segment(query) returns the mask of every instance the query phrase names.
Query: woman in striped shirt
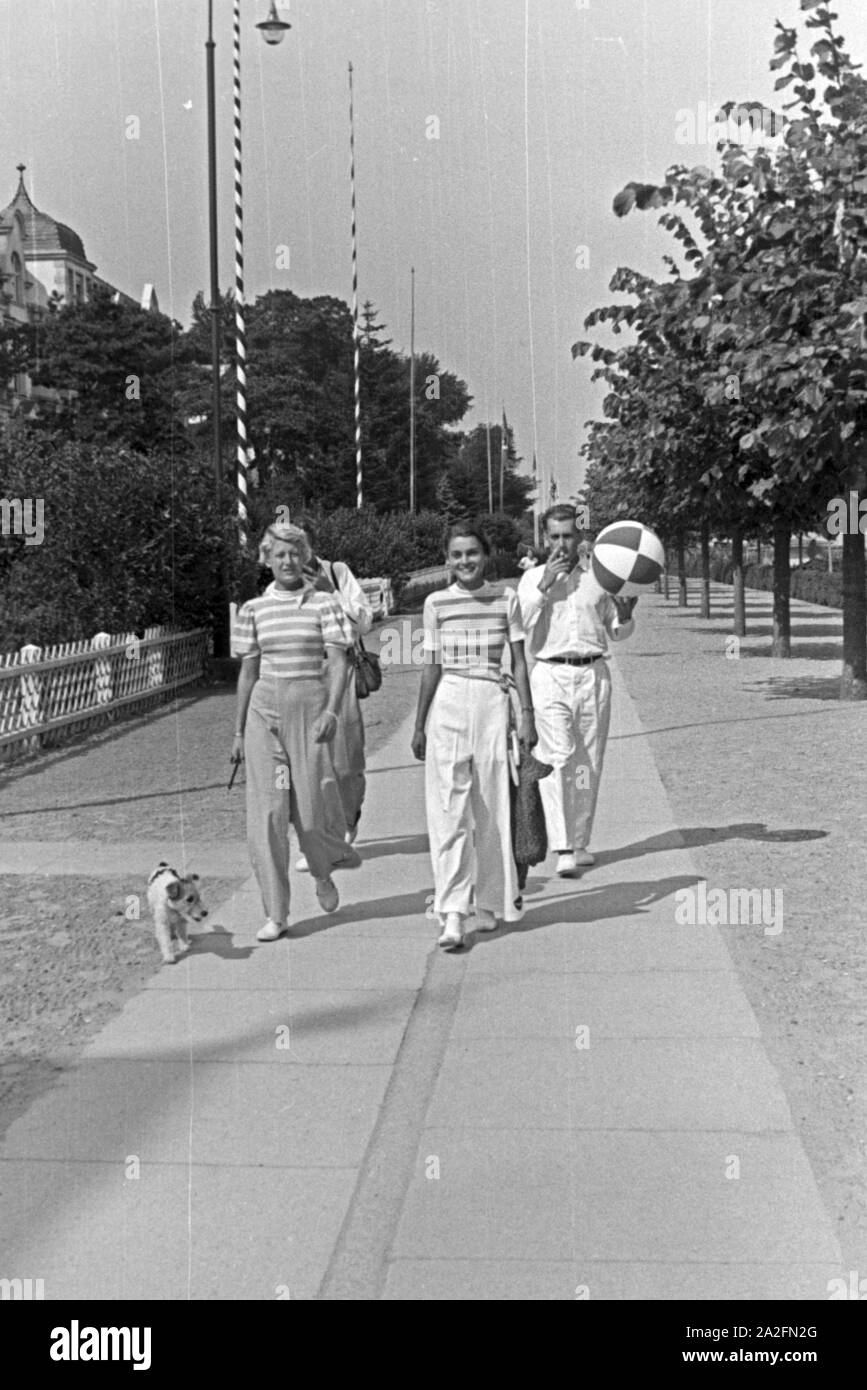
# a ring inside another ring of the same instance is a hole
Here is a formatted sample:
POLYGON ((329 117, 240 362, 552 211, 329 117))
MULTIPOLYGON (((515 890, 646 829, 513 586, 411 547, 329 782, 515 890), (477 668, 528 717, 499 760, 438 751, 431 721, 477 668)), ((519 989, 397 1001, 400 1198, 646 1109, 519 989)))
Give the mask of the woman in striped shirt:
POLYGON ((473 892, 475 896, 475 930, 495 930, 499 920, 518 921, 522 912, 511 840, 508 752, 509 690, 514 684, 520 700, 519 739, 527 750, 537 741, 517 596, 511 587, 502 591, 484 580, 490 545, 483 533, 470 523, 457 523, 449 532, 445 553, 454 581, 444 590, 429 595, 424 606, 424 661, 412 752, 425 763, 426 809, 435 886, 434 908, 443 930, 438 943, 446 949, 462 947, 473 892), (510 649, 513 681, 501 669, 507 643, 510 649))
POLYGON ((243 659, 238 685, 237 719, 231 760, 247 762, 247 840, 267 919, 257 934, 259 940, 274 941, 286 931, 290 897, 288 828, 292 822, 316 883, 316 894, 325 912, 335 911, 340 900, 330 872, 334 865, 358 866, 360 857, 345 844, 346 822, 329 746, 336 733, 343 690, 351 669, 348 656, 353 640, 340 607, 333 597, 317 591, 302 572, 310 557, 309 544, 300 528, 279 523, 266 530, 259 556, 275 577, 263 594, 240 607, 233 632, 232 652, 243 659))

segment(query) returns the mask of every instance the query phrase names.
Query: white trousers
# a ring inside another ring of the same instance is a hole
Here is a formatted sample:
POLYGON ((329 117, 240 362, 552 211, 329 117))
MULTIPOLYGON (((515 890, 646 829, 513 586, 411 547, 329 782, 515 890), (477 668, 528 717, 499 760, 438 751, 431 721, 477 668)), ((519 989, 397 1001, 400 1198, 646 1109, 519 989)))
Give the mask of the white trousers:
POLYGON ((509 697, 495 681, 450 675, 443 673, 431 704, 426 733, 425 780, 426 811, 435 888, 434 911, 443 919, 447 913, 470 914, 473 888, 476 906, 506 921, 520 921, 521 911, 514 906, 520 892, 512 851, 510 821, 510 778, 507 758, 509 697))
POLYGON ((553 766, 553 772, 539 781, 539 787, 544 808, 549 849, 559 851, 588 847, 591 834, 610 720, 611 680, 606 660, 602 658, 588 666, 573 666, 563 663, 536 662, 531 673, 531 686, 539 743, 533 751, 538 759, 553 766))

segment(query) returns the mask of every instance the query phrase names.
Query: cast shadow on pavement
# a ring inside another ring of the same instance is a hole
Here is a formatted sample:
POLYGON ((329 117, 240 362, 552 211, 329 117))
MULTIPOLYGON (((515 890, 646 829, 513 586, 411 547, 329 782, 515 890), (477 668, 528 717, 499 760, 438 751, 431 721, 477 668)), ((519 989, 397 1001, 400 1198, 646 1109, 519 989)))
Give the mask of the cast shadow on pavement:
MULTIPOLYGON (((390 895, 386 897, 358 902, 342 902, 337 911, 331 914, 299 919, 291 922, 290 937, 298 939, 317 934, 333 927, 387 920, 396 917, 413 916, 424 920, 433 892, 432 887, 411 893, 390 895)), ((435 923, 431 920, 431 931, 435 929, 435 923)))
MULTIPOLYGON (((658 879, 628 880, 618 883, 586 887, 542 901, 536 906, 528 906, 520 923, 503 923, 495 932, 472 936, 472 946, 494 944, 508 934, 527 932, 571 922, 586 925, 609 919, 621 919, 647 915, 653 906, 681 890, 693 887, 704 879, 700 874, 679 874, 658 879)), ((673 903, 671 921, 663 924, 657 921, 651 925, 658 929, 661 925, 676 927, 673 903)))
POLYGON ((190 930, 189 936, 190 950, 180 957, 179 963, 191 956, 214 955, 225 960, 241 960, 248 959, 256 948, 252 946, 237 947, 233 945, 233 933, 215 921, 209 925, 209 929, 194 932, 190 930))
MULTIPOLYGON (((796 699, 807 699, 837 703, 842 710, 857 707, 854 703, 840 699, 840 674, 833 676, 824 677, 816 676, 775 676, 744 687, 747 693, 764 693, 767 700, 796 699)), ((833 659, 842 660, 842 646, 833 652, 833 659)))
MULTIPOLYGON (((811 644, 793 639, 790 660, 829 661, 842 660, 842 633, 836 643, 826 642, 811 644)), ((755 649, 741 645, 737 659, 745 659, 781 660, 786 658, 778 658, 773 656, 769 645, 767 648, 755 649)), ((757 634, 748 634, 747 640, 757 634)), ((764 640, 770 641, 769 635, 764 640)))
POLYGON ((773 830, 758 821, 717 827, 704 826, 684 827, 664 832, 616 849, 595 852, 597 865, 616 863, 658 852, 697 848, 736 839, 757 840, 773 843, 781 843, 811 841, 827 837, 828 831, 798 828, 773 830))

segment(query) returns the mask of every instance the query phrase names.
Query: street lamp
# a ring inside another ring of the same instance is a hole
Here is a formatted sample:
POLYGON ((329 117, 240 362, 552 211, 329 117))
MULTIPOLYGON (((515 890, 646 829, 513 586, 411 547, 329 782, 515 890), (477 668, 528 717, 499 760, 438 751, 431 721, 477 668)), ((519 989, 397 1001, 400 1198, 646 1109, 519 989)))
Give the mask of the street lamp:
POLYGON ((221 332, 218 266, 217 225, 215 81, 214 73, 213 0, 208 0, 208 36, 206 44, 208 174, 210 273, 211 357, 212 391, 213 466, 218 525, 220 529, 220 551, 218 589, 215 599, 213 640, 215 659, 224 660, 230 655, 228 593, 222 534, 222 493, 223 485, 220 384, 220 338, 221 332))
POLYGON ((285 32, 291 28, 290 24, 279 19, 276 7, 276 0, 272 0, 268 18, 264 21, 260 22, 256 26, 262 33, 263 40, 270 45, 276 45, 282 42, 285 32))
MULTIPOLYGON (((220 386, 220 365, 221 311, 219 285, 217 225, 216 121, 213 21, 213 0, 208 0, 208 35, 206 43, 208 173, 209 205, 210 277, 213 461, 215 490, 218 517, 222 523, 223 467, 220 386)), ((225 561, 221 558, 219 588, 214 626, 214 656, 225 659, 229 654, 229 613, 225 561)), ((240 193, 240 133, 239 64, 236 51, 236 95, 235 99, 236 153, 236 281, 239 251, 240 193)), ((291 25, 278 17, 275 0, 271 0, 269 15, 266 20, 256 25, 269 45, 278 45, 291 25)), ((242 312, 240 304, 236 304, 236 317, 240 322, 242 312)), ((238 37, 236 13, 236 50, 238 37)))

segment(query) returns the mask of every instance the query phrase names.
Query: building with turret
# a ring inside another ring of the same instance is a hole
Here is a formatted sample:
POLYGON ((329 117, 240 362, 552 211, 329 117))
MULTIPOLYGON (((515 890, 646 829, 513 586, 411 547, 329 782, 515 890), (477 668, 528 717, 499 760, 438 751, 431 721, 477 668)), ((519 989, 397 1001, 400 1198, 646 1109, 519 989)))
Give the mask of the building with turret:
MULTIPOLYGON (((24 181, 25 165, 18 164, 19 182, 14 198, 0 213, 0 326, 38 322, 47 313, 66 304, 87 302, 97 286, 107 289, 117 302, 155 312, 160 310, 153 285, 146 284, 138 301, 97 276, 95 264, 88 260, 81 237, 72 228, 34 207, 24 181)), ((40 402, 46 405, 56 399, 55 391, 33 385, 28 376, 23 373, 0 385, 0 416, 39 413, 40 402)))

